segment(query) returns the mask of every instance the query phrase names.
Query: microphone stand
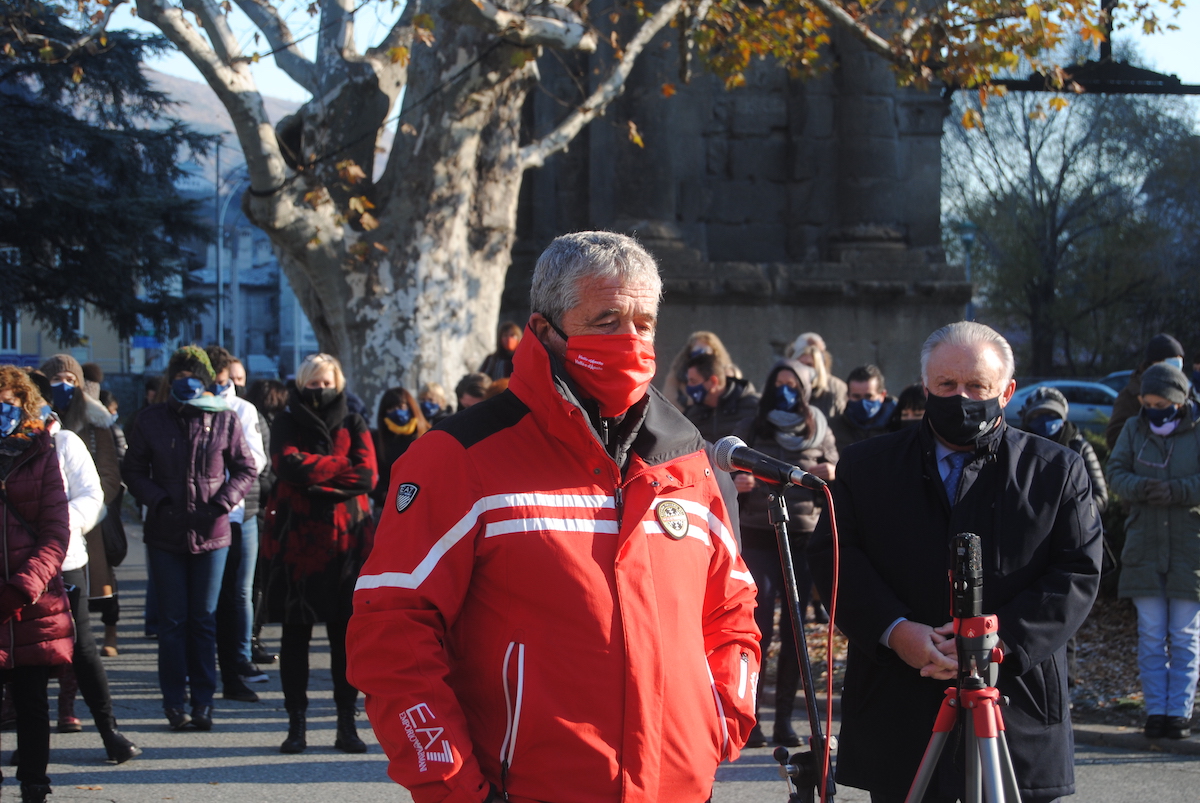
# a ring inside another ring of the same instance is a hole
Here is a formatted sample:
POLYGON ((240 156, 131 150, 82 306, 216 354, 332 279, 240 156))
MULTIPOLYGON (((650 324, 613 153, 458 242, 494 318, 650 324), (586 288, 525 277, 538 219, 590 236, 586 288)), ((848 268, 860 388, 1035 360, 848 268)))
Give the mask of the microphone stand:
POLYGON ((791 617, 811 736, 808 750, 789 755, 786 747, 777 747, 772 756, 780 763, 780 774, 789 787, 788 803, 814 803, 817 797, 816 793, 824 783, 826 801, 833 801, 836 790, 828 765, 823 765, 825 736, 822 732, 811 668, 809 663, 803 611, 796 579, 788 531, 789 513, 784 492, 787 487, 772 483, 773 491, 770 496, 769 520, 774 527, 781 561, 788 615, 791 617))

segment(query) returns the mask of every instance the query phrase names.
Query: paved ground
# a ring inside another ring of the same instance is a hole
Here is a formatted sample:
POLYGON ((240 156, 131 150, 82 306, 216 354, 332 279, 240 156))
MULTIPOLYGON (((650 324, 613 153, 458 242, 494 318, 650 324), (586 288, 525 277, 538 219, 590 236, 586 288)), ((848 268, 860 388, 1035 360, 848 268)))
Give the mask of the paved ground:
MULTIPOLYGON (((83 734, 53 734, 50 773, 55 791, 52 801, 119 801, 123 803, 258 801, 288 803, 313 800, 365 803, 412 800, 405 791, 385 777, 386 761, 364 718, 359 732, 371 747, 366 755, 351 756, 333 749, 335 712, 332 699, 327 643, 315 638, 308 752, 290 757, 277 752, 287 728, 276 665, 265 667, 271 681, 253 686, 263 700, 254 704, 218 700, 213 732, 169 732, 162 715, 155 668, 157 643, 141 637, 145 575, 141 543, 131 538, 130 556, 120 570, 123 619, 120 626, 120 656, 105 659, 121 728, 145 749, 144 756, 117 767, 106 763, 102 746, 81 700, 78 712, 87 725, 83 734)), ((1197 800, 1200 777, 1200 739, 1151 745, 1132 729, 1105 726, 1077 727, 1078 800, 1085 803, 1132 800, 1165 803, 1197 800)), ((787 797, 768 749, 747 751, 740 761, 719 768, 713 803, 785 802, 787 797)), ((837 801, 865 803, 869 797, 858 789, 838 788, 837 801)), ((5 767, 16 735, 7 731, 0 740, 5 767)), ((268 645, 278 645, 278 629, 268 627, 263 634, 268 645)), ((8 798, 16 797, 15 778, 5 783, 8 798)))

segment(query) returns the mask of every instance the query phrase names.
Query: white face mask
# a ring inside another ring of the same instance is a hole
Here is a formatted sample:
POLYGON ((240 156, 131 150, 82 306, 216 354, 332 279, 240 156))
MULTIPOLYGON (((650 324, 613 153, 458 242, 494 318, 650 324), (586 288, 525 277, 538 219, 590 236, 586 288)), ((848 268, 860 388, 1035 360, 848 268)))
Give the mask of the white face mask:
POLYGON ((1178 418, 1175 418, 1160 426, 1149 424, 1150 430, 1155 434, 1161 436, 1167 436, 1174 432, 1180 422, 1178 418))
POLYGON ((1181 371, 1183 367, 1183 358, 1180 356, 1174 356, 1166 359, 1162 361, 1163 363, 1171 366, 1181 371))

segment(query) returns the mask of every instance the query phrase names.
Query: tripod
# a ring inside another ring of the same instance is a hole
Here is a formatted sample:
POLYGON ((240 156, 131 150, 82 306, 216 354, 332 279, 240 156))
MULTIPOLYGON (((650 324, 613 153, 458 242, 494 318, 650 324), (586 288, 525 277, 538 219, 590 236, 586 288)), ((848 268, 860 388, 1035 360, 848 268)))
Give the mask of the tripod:
POLYGON ((823 800, 834 801, 835 787, 826 759, 825 740, 816 703, 815 689, 808 657, 803 611, 796 579, 788 532, 789 513, 784 493, 786 486, 776 485, 770 497, 770 520, 775 530, 781 561, 788 614, 791 619, 810 729, 810 750, 790 755, 785 747, 776 748, 772 756, 780 763, 780 774, 789 787, 788 803, 814 803, 816 789, 824 788, 823 800))
POLYGON ((1000 707, 1006 703, 995 686, 1002 654, 998 646, 998 617, 982 614, 982 566, 979 535, 963 532, 952 539, 953 566, 951 570, 952 614, 958 662, 958 676, 955 685, 948 688, 936 718, 932 735, 906 799, 906 803, 920 803, 934 774, 942 752, 960 718, 963 722, 966 748, 966 786, 963 803, 1020 803, 1020 796, 1008 746, 1000 707))

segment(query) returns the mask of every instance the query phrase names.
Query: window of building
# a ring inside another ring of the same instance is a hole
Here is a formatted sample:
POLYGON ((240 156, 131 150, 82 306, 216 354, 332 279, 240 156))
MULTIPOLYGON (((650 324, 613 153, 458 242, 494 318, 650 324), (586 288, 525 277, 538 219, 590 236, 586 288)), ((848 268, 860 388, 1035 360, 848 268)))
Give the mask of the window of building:
POLYGON ((0 353, 18 353, 20 349, 20 340, 19 313, 15 312, 10 315, 0 313, 0 353))

